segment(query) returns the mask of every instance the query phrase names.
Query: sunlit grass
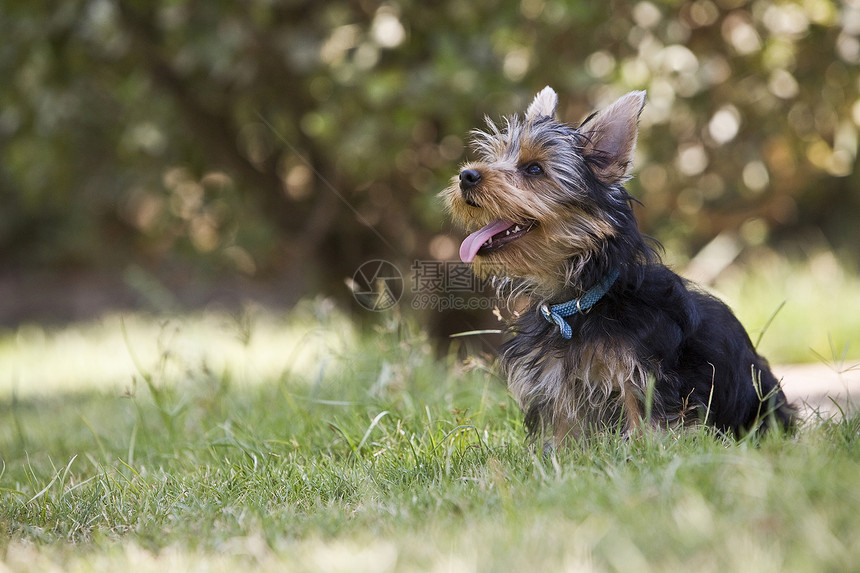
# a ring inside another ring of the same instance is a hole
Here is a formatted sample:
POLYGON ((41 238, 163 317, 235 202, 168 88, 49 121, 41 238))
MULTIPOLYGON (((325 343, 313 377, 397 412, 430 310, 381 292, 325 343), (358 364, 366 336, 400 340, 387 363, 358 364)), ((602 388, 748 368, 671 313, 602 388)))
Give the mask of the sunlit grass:
POLYGON ((860 361, 860 277, 845 270, 831 253, 823 251, 804 262, 791 261, 764 251, 741 267, 731 268, 720 276, 715 286, 716 292, 729 302, 755 342, 761 335, 760 351, 773 363, 796 363, 815 362, 821 359, 832 362, 843 360, 853 363, 860 361))
POLYGON ((0 396, 6 396, 13 392, 22 395, 97 389, 127 389, 135 377, 144 372, 164 383, 175 383, 187 378, 189 369, 201 368, 230 378, 233 383, 252 384, 286 375, 308 381, 314 378, 330 359, 354 343, 355 331, 348 319, 327 301, 304 303, 288 316, 252 308, 240 313, 202 313, 165 317, 158 317, 139 314, 113 314, 94 321, 61 328, 30 324, 0 335, 0 361, 3 371, 0 381, 0 396))
MULTIPOLYGON (((847 570, 860 560, 860 497, 855 493, 860 455, 860 416, 809 420, 795 437, 772 436, 759 444, 725 439, 704 429, 643 435, 627 441, 610 434, 581 449, 540 456, 524 442, 521 416, 486 356, 466 362, 437 355, 419 323, 394 315, 380 315, 375 325, 360 327, 325 301, 317 300, 282 315, 251 309, 239 315, 207 314, 161 318, 131 315, 63 328, 28 326, 0 337, 0 558, 13 571, 171 570, 426 571, 576 570, 581 571, 800 571, 847 570)), ((774 300, 765 271, 722 286, 748 326, 769 317, 766 301, 774 300)), ((794 336, 815 347, 808 324, 780 312, 762 340, 794 336)), ((824 308, 835 291, 847 295, 854 278, 817 299, 824 308)), ((840 324, 821 332, 849 337, 851 331, 840 324)), ((796 285, 815 284, 815 277, 791 275, 796 285)))

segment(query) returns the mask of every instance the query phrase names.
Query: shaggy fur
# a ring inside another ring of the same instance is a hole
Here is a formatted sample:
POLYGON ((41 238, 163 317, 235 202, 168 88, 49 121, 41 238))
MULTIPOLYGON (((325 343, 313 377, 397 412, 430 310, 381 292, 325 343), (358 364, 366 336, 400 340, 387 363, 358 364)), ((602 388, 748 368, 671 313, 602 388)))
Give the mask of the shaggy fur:
POLYGON ((500 353, 510 389, 524 411, 527 429, 533 437, 544 437, 557 444, 589 437, 596 431, 620 429, 629 435, 646 419, 658 427, 703 422, 737 435, 770 427, 791 428, 794 415, 765 359, 758 355, 744 329, 728 307, 666 268, 637 228, 631 197, 622 185, 629 175, 645 93, 632 92, 576 127, 555 120, 557 96, 549 86, 537 95, 524 117, 508 117, 500 128, 487 119, 488 132, 474 131, 474 147, 480 159, 464 165, 443 195, 453 220, 475 233, 464 241, 460 254, 480 275, 498 275, 511 291, 528 299, 528 309, 508 329, 509 336, 500 353), (539 311, 541 304, 558 304, 581 296, 615 270, 620 276, 591 310, 566 318, 574 333, 569 341, 539 311))

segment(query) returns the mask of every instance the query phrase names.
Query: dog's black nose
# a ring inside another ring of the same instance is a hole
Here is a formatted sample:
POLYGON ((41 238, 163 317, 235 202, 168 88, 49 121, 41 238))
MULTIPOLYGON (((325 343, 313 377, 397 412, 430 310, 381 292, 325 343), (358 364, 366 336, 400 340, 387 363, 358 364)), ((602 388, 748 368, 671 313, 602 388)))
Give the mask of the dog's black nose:
POLYGON ((466 169, 460 172, 459 177, 460 182, 459 185, 462 191, 473 188, 481 181, 482 177, 480 172, 474 169, 466 169))

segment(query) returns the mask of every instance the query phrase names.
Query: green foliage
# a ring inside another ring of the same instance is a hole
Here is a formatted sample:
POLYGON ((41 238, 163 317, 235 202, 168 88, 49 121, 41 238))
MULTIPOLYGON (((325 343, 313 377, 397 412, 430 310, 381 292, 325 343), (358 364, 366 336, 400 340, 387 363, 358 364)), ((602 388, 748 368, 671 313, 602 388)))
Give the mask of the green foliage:
POLYGON ((394 3, 302 2, 191 3, 187 1, 71 0, 58 7, 46 3, 6 2, 0 8, 0 69, 7 80, 0 84, 0 253, 19 264, 124 265, 130 258, 154 270, 191 260, 216 271, 252 275, 291 271, 307 287, 332 278, 340 280, 371 255, 397 260, 455 256, 451 240, 437 239, 443 215, 435 197, 465 157, 465 137, 485 113, 493 117, 520 110, 535 91, 550 83, 564 95, 560 109, 565 120, 576 122, 626 89, 648 89, 634 191, 644 202, 643 227, 682 256, 725 229, 754 244, 819 228, 836 246, 856 244, 858 97, 858 35, 856 6, 824 0, 797 2, 607 2, 565 1, 394 3), (371 225, 399 250, 394 253, 365 227, 371 225))
MULTIPOLYGON (((116 379, 97 387, 0 387, 0 557, 11 570, 116 570, 120 568, 235 570, 236 566, 265 570, 403 571, 449 569, 490 571, 528 568, 597 570, 810 571, 849 569, 857 559, 858 502, 855 490, 860 444, 856 414, 809 421, 795 437, 772 436, 757 444, 728 440, 703 429, 642 435, 628 441, 610 433, 584 448, 538 456, 524 444, 521 418, 502 384, 477 357, 465 369, 459 361, 439 359, 420 330, 396 319, 361 334, 342 317, 316 302, 277 327, 293 333, 284 339, 260 316, 221 322, 236 335, 231 348, 210 337, 202 340, 217 352, 196 356, 178 330, 204 337, 217 329, 197 329, 189 318, 158 321, 129 317, 124 338, 117 322, 101 326, 128 347, 112 360, 127 363, 135 381, 123 393, 116 379), (267 371, 251 354, 268 352, 271 337, 281 352, 266 354, 277 367, 267 371), (314 338, 325 331, 342 336, 314 338)), ((105 351, 105 339, 77 352, 92 359, 105 351)), ((19 346, 40 348, 38 336, 17 336, 19 346)), ((75 346, 77 339, 71 331, 57 338, 75 346)), ((42 358, 51 361, 60 349, 55 347, 42 358)))

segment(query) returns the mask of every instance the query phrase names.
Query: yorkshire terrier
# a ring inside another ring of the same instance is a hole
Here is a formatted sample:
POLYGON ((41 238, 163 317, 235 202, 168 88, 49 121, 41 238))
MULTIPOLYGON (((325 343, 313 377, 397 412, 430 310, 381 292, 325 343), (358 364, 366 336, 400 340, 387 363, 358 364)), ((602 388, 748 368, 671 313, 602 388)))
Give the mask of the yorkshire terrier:
POLYGON ((764 358, 759 355, 741 324, 726 305, 662 265, 653 245, 639 232, 632 208, 634 200, 622 186, 629 177, 646 92, 630 92, 576 127, 554 119, 559 96, 548 86, 533 99, 524 116, 510 116, 498 127, 487 117, 488 131, 474 131, 473 147, 481 160, 465 164, 442 194, 454 221, 473 232, 461 244, 460 257, 480 275, 495 275, 527 301, 527 308, 507 328, 508 337, 499 353, 510 389, 523 411, 526 428, 533 439, 543 438, 550 445, 582 440, 609 429, 629 436, 644 424, 665 428, 702 422, 737 437, 773 427, 789 430, 796 416, 764 358))

